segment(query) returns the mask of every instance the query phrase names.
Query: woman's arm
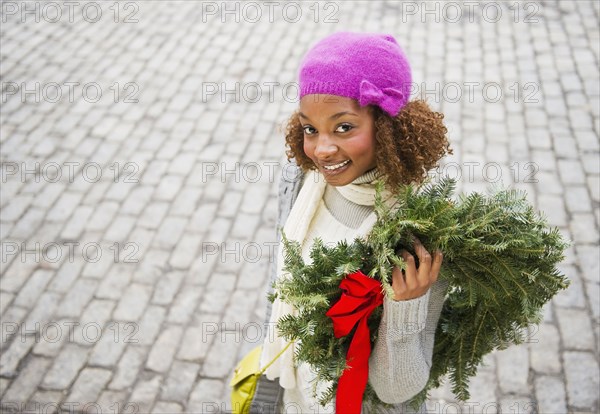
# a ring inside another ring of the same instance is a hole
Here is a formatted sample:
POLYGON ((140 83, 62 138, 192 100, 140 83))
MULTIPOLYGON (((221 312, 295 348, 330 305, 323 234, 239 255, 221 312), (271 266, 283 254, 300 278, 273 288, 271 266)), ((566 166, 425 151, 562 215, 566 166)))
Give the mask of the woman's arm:
POLYGON ((399 403, 410 399, 426 386, 430 372, 435 332, 443 304, 448 283, 437 282, 443 258, 441 251, 436 251, 433 257, 425 248, 419 240, 415 238, 415 252, 419 259, 419 268, 417 269, 414 257, 405 250, 400 251, 406 265, 405 271, 395 267, 392 273, 392 287, 394 291, 394 299, 388 298, 384 302, 384 310, 374 351, 370 359, 370 381, 380 399, 388 403, 399 403))
POLYGON ((407 401, 421 391, 427 383, 431 366, 435 330, 440 316, 448 285, 448 281, 436 281, 424 295, 410 300, 398 301, 386 299, 384 303, 384 310, 377 338, 369 363, 369 380, 379 398, 386 403, 399 403, 407 401))

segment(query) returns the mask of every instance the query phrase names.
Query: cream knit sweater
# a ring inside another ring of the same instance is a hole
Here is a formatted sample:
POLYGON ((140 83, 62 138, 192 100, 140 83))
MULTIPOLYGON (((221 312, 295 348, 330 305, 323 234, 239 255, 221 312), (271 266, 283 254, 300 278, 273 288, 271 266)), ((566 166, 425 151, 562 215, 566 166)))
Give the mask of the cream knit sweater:
MULTIPOLYGON (((447 289, 447 282, 438 281, 422 296, 411 300, 401 301, 385 300, 383 315, 378 337, 371 355, 369 365, 369 381, 382 401, 396 405, 388 413, 415 413, 404 403, 424 388, 429 376, 435 331, 447 289)), ((350 242, 357 236, 364 236, 369 232, 373 222, 373 200, 365 202, 364 196, 360 197, 342 188, 327 185, 324 196, 310 225, 302 247, 303 257, 308 264, 310 248, 315 237, 319 237, 326 243, 333 243, 345 239, 350 242)), ((297 388, 285 390, 283 397, 283 412, 320 413, 334 412, 334 403, 323 408, 312 396, 314 374, 308 365, 302 363, 296 370, 297 388)), ((375 178, 376 170, 371 170, 355 180, 353 184, 371 185, 375 178)), ((327 384, 323 384, 318 390, 323 390, 327 384)), ((365 404, 363 412, 368 412, 365 404)), ((424 406, 417 412, 423 412, 424 406)))

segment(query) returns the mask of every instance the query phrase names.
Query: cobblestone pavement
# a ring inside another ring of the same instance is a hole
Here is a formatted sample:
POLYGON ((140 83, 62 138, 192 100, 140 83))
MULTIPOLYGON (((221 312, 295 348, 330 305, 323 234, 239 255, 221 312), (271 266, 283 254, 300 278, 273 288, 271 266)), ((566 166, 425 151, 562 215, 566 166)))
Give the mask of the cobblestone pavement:
POLYGON ((481 3, 385 2, 194 2, 140 1, 74 3, 4 1, 2 5, 1 84, 2 237, 0 394, 4 411, 49 413, 58 407, 71 412, 137 413, 216 412, 229 409, 227 384, 235 362, 256 344, 264 314, 267 269, 273 252, 277 186, 284 157, 283 135, 279 127, 296 107, 295 77, 300 58, 313 42, 331 32, 342 30, 390 32, 403 44, 414 67, 415 97, 425 93, 432 107, 444 112, 455 154, 444 161, 441 172, 460 177, 462 191, 485 189, 486 182, 497 180, 528 191, 528 197, 573 243, 561 268, 573 285, 550 302, 540 329, 533 329, 526 344, 491 354, 472 382, 470 403, 457 406, 448 385, 431 393, 430 412, 579 413, 598 412, 599 260, 599 4, 591 1, 481 3))

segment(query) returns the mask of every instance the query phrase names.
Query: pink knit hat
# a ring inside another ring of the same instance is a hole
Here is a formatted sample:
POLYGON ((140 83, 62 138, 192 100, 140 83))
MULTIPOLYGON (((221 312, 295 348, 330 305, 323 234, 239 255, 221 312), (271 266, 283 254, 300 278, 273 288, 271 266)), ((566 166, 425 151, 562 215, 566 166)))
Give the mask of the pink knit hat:
POLYGON ((311 94, 328 94, 356 99, 362 107, 369 104, 378 106, 392 116, 396 116, 409 100, 412 80, 410 65, 404 53, 393 36, 388 34, 376 33, 336 32, 319 41, 308 52, 302 61, 299 74, 300 88, 300 97, 311 94))

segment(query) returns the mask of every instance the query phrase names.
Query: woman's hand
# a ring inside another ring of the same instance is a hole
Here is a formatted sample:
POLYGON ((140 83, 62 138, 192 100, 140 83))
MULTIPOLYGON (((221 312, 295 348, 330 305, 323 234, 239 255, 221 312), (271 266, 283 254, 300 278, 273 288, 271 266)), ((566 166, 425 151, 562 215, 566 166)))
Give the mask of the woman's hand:
POLYGON ((394 265, 392 276, 392 287, 394 291, 394 300, 398 301, 403 300, 410 300, 424 295, 433 283, 437 280, 443 257, 442 252, 438 250, 433 258, 418 239, 415 237, 415 250, 419 260, 419 268, 417 269, 414 257, 404 249, 401 250, 400 255, 406 263, 406 272, 394 265))

